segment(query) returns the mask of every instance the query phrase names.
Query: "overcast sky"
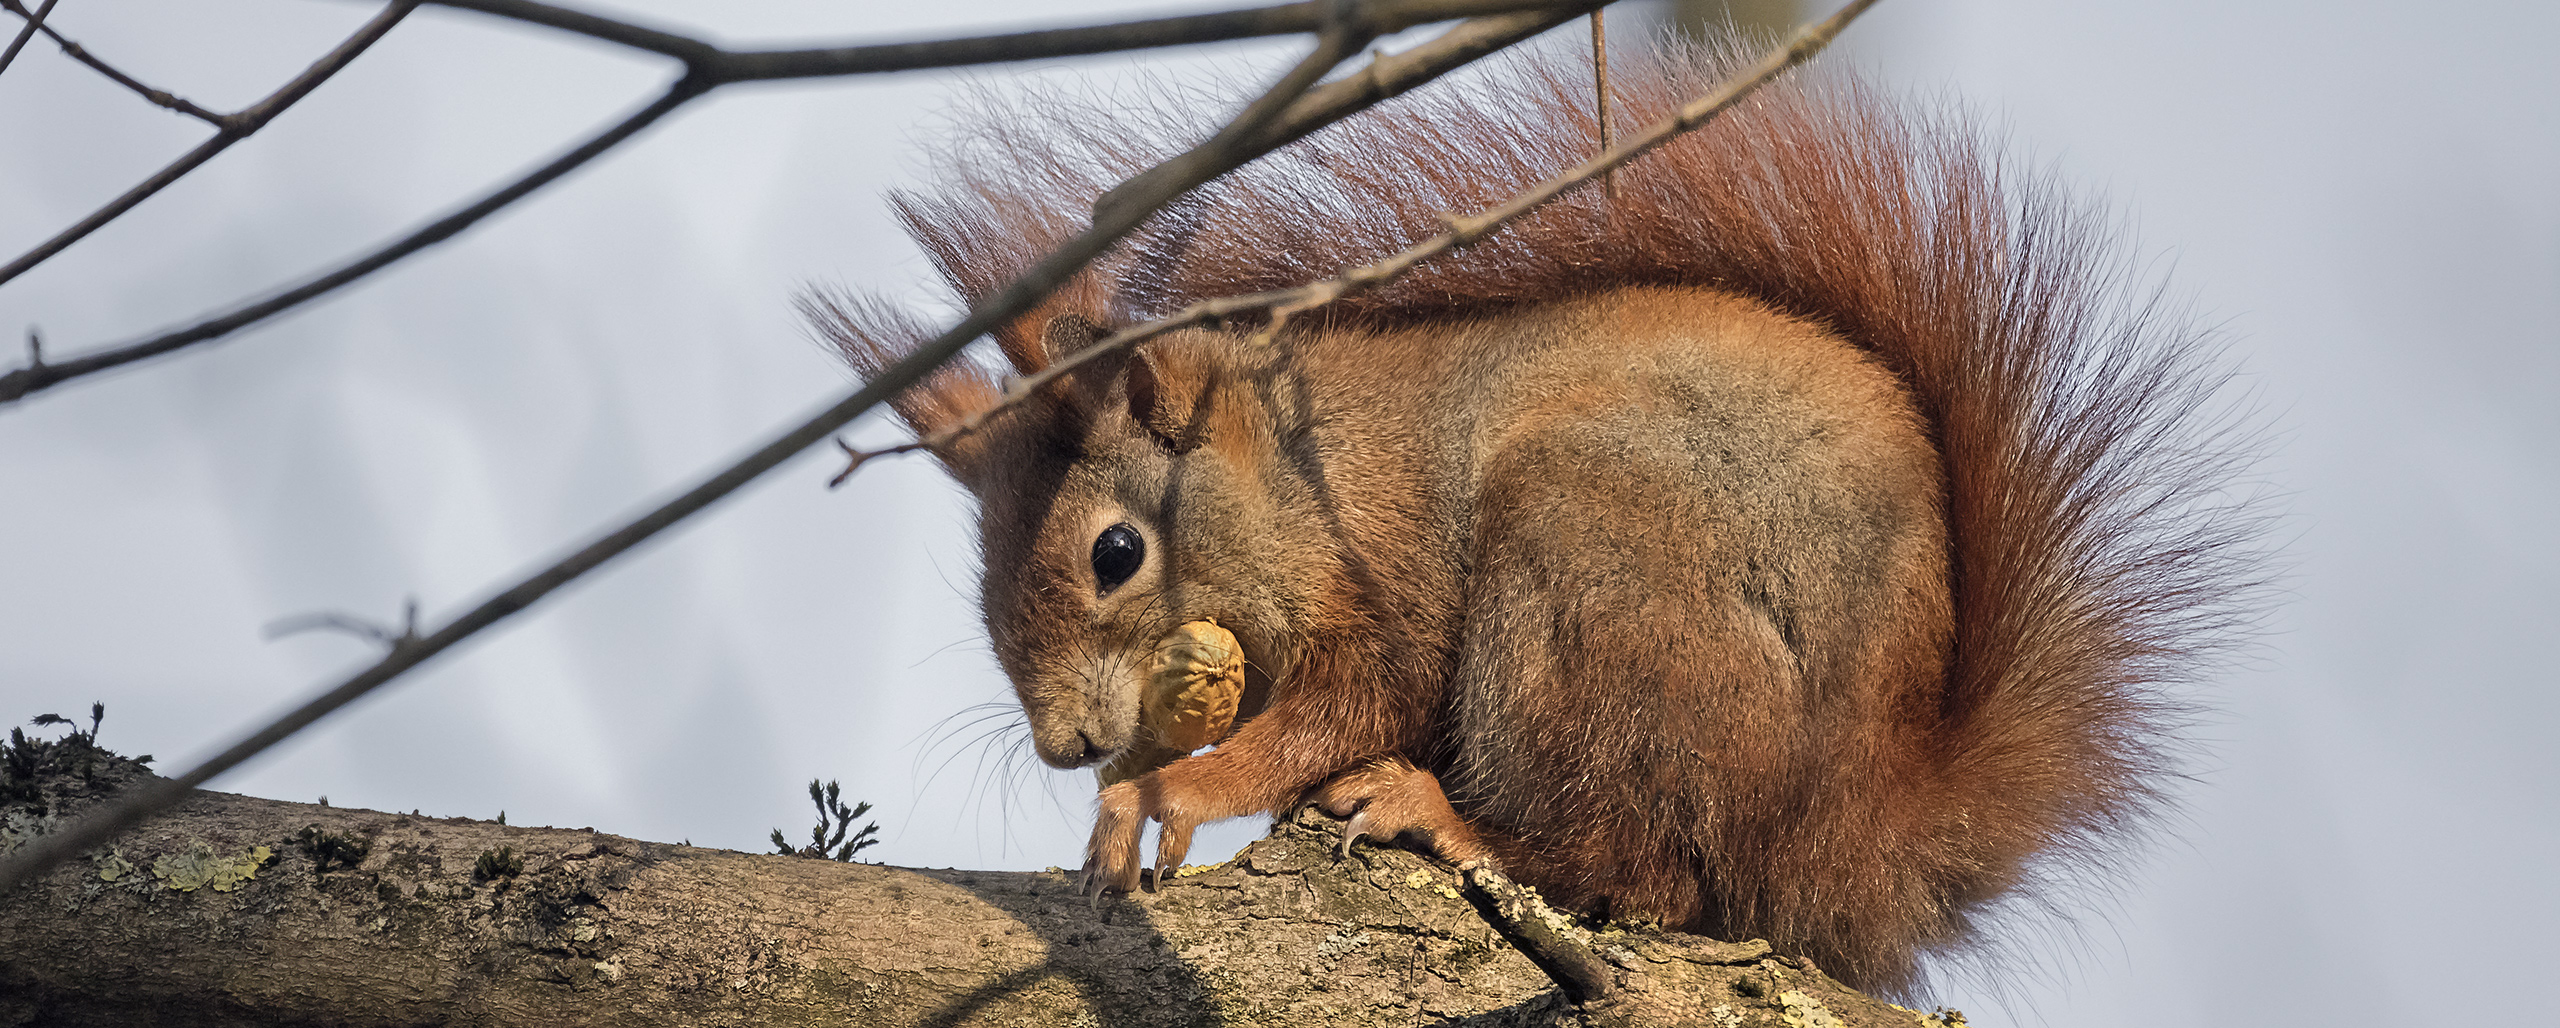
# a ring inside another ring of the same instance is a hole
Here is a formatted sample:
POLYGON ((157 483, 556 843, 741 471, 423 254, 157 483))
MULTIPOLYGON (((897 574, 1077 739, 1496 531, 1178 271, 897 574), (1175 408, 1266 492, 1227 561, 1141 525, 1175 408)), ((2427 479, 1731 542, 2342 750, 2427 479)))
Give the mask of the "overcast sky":
MULTIPOLYGON (((2120 209, 2135 252, 2224 333, 2277 438, 2265 477, 2282 495, 2291 579, 2251 665, 2211 683, 2183 819, 2150 845, 2130 887, 2030 953, 2003 995, 1967 984, 1939 997, 1989 1025, 2532 1023, 2560 919, 2559 688, 2547 653, 2560 578, 2560 190, 2560 9, 2550 5, 1892 0, 1852 29, 1839 55, 1901 89, 1962 96, 2028 157, 2120 209)), ((787 301, 812 281, 929 297, 926 265, 885 216, 883 190, 913 181, 959 74, 917 74, 723 92, 466 236, 318 305, 215 345, 0 409, 0 721, 108 703, 103 743, 180 767, 367 660, 368 647, 340 636, 261 640, 270 620, 325 609, 391 621, 408 596, 445 617, 838 394, 848 378, 794 323, 787 301)), ((1077 862, 1092 780, 1039 768, 1005 724, 1010 695, 975 628, 964 503, 927 462, 881 462, 829 493, 830 460, 808 456, 687 527, 217 782, 259 796, 575 827, 746 849, 808 820, 801 782, 823 776, 878 804, 887 863, 1020 868, 1077 862)), ((164 327, 323 268, 475 195, 653 95, 665 62, 463 13, 426 9, 262 133, 0 293, 1 368, 33 325, 60 357, 164 327)), ((0 79, 0 250, 12 255, 83 215, 203 137, 202 126, 148 106, 37 42, 0 79)), ((219 110, 250 103, 352 30, 373 8, 312 0, 62 0, 54 24, 142 79, 219 110)), ((931 35, 1169 11, 1159 4, 649 2, 612 8, 735 42, 931 35)), ((1300 44, 1261 43, 995 69, 1008 88, 1276 66, 1300 44)), ((1212 857, 1260 831, 1239 822, 1203 840, 1212 857)))

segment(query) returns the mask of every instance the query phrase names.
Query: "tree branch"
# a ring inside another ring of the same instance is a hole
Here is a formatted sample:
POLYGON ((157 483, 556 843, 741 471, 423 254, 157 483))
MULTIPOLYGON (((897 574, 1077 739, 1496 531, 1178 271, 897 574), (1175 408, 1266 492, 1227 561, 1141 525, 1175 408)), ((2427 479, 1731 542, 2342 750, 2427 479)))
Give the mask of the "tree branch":
MULTIPOLYGON (((568 154, 457 212, 296 287, 179 329, 49 365, 21 367, 0 375, 0 405, 12 403, 62 382, 207 342, 318 298, 452 236, 618 144, 675 108, 729 82, 867 73, 1133 49, 1319 29, 1334 0, 1321 0, 1250 11, 925 43, 827 49, 735 53, 683 36, 527 0, 428 0, 434 2, 561 29, 684 60, 688 70, 661 100, 568 154)), ((0 269, 0 284, 21 274, 191 170, 236 140, 219 135, 73 228, 0 269)), ((1356 22, 1381 33, 1474 10, 1546 9, 1550 0, 1355 0, 1356 22)), ((1566 1, 1576 12, 1596 6, 1596 0, 1566 1)))
MULTIPOLYGON (((427 0, 438 4, 544 26, 682 60, 690 71, 721 83, 873 73, 1072 56, 1318 31, 1325 25, 1333 0, 1313 0, 1276 6, 1094 26, 1082 26, 933 41, 745 51, 727 50, 701 39, 532 0, 427 0)), ((1381 35, 1432 22, 1545 7, 1553 0, 1362 0, 1359 17, 1381 35)))
MULTIPOLYGON (((4 284, 95 231, 241 139, 248 137, 334 74, 377 41, 414 8, 414 0, 402 0, 389 5, 339 45, 277 91, 235 114, 214 116, 216 135, 87 217, 0 268, 0 284, 4 284)), ((16 371, 0 378, 0 403, 40 389, 61 378, 88 373, 84 370, 49 378, 20 380, 16 371)), ((101 369, 124 361, 114 361, 97 366, 101 369)))
MULTIPOLYGON (((184 800, 194 788, 491 625, 496 624, 736 490, 849 423, 957 354, 969 342, 1030 307, 1157 209, 1206 180, 1164 182, 1158 194, 1134 198, 970 312, 957 325, 866 384, 693 487, 474 607, 422 639, 400 641, 380 660, 174 779, 156 780, 0 860, 0 891, 40 873, 184 800)), ((1596 3, 1565 3, 1546 10, 1469 20, 1421 47, 1375 62, 1372 72, 1314 89, 1288 106, 1261 138, 1295 139, 1484 55, 1582 14, 1596 3)))
MULTIPOLYGON (((1063 873, 920 870, 655 843, 584 830, 521 827, 203 793, 141 836, 0 896, 0 1012, 41 1023, 208 1028, 273 1024, 546 1026, 771 1025, 1184 1024, 1624 1026, 1774 1024, 1951 1028, 1850 991, 1760 942, 1735 944, 1641 929, 1564 927, 1609 957, 1610 996, 1577 1011, 1533 964, 1481 921, 1451 870, 1407 851, 1368 847, 1336 860, 1337 823, 1303 812, 1223 865, 1188 868, 1156 890, 1089 906, 1063 873)), ((20 835, 59 819, 22 804, 0 806, 0 823, 20 835)))
POLYGON ((1182 328, 1225 322, 1245 314, 1268 313, 1271 320, 1259 335, 1264 343, 1274 338, 1292 316, 1322 307, 1348 295, 1391 282, 1433 257, 1474 243, 1558 197, 1637 158, 1677 136, 1702 126, 1759 88, 1820 52, 1852 21, 1878 0, 1853 0, 1827 20, 1802 27, 1756 65, 1625 142, 1547 180, 1504 203, 1472 217, 1442 216, 1449 230, 1373 264, 1346 269, 1334 277, 1294 288, 1199 301, 1168 317, 1127 328, 1056 361, 1036 374, 1013 379, 1001 401, 927 438, 867 452, 844 447, 851 463, 829 482, 838 486, 873 457, 940 448, 978 430, 997 414, 1027 399, 1042 387, 1093 360, 1182 328))
MULTIPOLYGON (((43 4, 31 15, 23 15, 27 20, 5 50, 0 50, 0 73, 4 73, 26 44, 43 25, 58 0, 44 0, 43 4)), ((11 9, 24 12, 13 4, 11 9)))
MULTIPOLYGON (((717 71, 731 81, 784 79, 1085 55, 1133 48, 1177 45, 1319 30, 1327 20, 1332 0, 1311 0, 1278 7, 1100 26, 1013 33, 931 43, 865 45, 820 49, 735 53, 724 56, 717 71)), ((1464 17, 1535 10, 1551 6, 1556 0, 1359 0, 1357 19, 1379 35, 1426 23, 1464 17)))
MULTIPOLYGON (((156 105, 193 117, 219 127, 223 125, 223 116, 167 91, 148 86, 91 54, 77 42, 68 39, 27 10, 18 0, 0 0, 0 8, 28 20, 28 31, 40 31, 58 45, 65 54, 156 105)), ((44 7, 48 12, 52 5, 49 1, 44 7)), ((14 57, 15 45, 9 53, 14 57)))
POLYGON ((526 0, 427 0, 440 6, 472 11, 583 35, 610 43, 676 58, 693 70, 701 70, 724 51, 703 40, 572 9, 526 0))
POLYGON ((473 204, 421 228, 357 260, 290 289, 179 330, 69 360, 14 370, 0 377, 0 403, 12 402, 65 380, 102 371, 220 337, 347 285, 422 249, 449 238, 596 157, 701 94, 707 87, 691 79, 679 81, 657 100, 561 156, 473 204))

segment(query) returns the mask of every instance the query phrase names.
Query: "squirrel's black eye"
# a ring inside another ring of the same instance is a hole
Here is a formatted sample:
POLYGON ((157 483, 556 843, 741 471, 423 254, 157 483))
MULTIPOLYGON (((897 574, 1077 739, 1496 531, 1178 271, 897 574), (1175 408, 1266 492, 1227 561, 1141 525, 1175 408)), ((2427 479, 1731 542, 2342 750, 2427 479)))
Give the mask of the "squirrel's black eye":
POLYGON ((1141 536, 1129 525, 1120 522, 1105 529, 1097 538, 1092 548, 1091 561, 1099 592, 1107 594, 1129 579, 1143 565, 1145 545, 1141 536))

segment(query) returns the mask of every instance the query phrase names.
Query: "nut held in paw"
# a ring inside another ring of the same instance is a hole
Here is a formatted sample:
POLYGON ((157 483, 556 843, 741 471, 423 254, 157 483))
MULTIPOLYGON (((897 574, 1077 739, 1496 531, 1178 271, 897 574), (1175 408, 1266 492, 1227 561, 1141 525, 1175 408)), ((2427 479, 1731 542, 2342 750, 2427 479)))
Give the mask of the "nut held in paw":
POLYGON ((1151 772, 1199 748, 1222 741, 1232 730, 1244 687, 1243 651, 1231 633, 1209 620, 1183 624, 1159 642, 1149 661, 1147 684, 1140 702, 1139 721, 1144 730, 1142 741, 1097 770, 1104 787, 1151 772))

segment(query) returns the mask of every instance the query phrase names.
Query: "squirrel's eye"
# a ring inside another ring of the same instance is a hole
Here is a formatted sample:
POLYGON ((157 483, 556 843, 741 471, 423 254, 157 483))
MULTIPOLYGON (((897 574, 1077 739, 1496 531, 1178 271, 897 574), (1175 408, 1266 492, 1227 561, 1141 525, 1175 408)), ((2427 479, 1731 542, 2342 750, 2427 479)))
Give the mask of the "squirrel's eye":
POLYGON ((1107 594, 1130 578, 1143 565, 1145 545, 1140 535, 1129 525, 1121 523, 1110 526, 1099 535, 1092 548, 1091 561, 1099 592, 1107 594))

